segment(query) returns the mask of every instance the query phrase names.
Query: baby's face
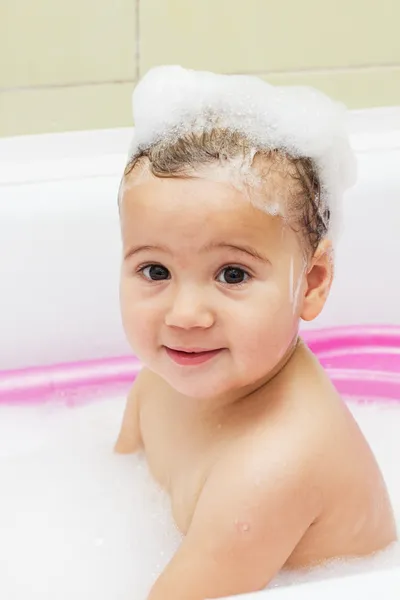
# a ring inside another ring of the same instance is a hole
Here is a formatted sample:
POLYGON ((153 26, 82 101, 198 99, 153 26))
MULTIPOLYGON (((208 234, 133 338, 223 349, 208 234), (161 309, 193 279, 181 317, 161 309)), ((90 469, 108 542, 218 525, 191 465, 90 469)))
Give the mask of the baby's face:
POLYGON ((270 215, 254 207, 243 193, 228 183, 204 179, 161 179, 149 175, 125 186, 121 201, 121 222, 124 257, 121 276, 121 302, 123 323, 131 347, 140 360, 182 394, 202 398, 232 393, 263 380, 281 361, 297 334, 305 278, 303 256, 297 236, 279 217, 270 215), (182 351, 216 351, 208 354, 185 355, 182 351))

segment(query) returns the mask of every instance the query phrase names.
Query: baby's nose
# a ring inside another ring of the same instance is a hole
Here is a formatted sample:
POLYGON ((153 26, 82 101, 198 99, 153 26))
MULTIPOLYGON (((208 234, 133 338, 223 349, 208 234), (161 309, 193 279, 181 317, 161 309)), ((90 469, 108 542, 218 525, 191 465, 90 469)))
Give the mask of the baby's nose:
POLYGON ((183 329, 200 328, 208 328, 213 325, 215 318, 212 310, 205 298, 198 288, 181 290, 175 294, 171 300, 171 304, 166 313, 165 320, 166 325, 172 327, 178 327, 183 329))

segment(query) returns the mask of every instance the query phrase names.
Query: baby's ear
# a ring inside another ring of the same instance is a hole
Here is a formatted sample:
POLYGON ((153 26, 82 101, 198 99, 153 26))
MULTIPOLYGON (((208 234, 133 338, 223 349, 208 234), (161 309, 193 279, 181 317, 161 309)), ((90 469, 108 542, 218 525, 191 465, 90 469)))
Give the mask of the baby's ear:
POLYGON ((310 321, 316 318, 322 310, 329 294, 333 278, 334 270, 332 243, 328 240, 323 240, 319 245, 312 259, 308 270, 306 274, 306 284, 301 315, 301 318, 306 321, 310 321))

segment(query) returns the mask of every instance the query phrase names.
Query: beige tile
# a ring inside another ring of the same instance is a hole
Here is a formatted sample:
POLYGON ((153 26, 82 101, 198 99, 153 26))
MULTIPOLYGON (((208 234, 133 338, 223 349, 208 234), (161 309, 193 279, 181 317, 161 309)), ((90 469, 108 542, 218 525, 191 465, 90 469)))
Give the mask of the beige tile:
POLYGON ((363 0, 304 0, 300 1, 240 0, 187 1, 179 0, 144 0, 140 6, 141 53, 140 66, 141 74, 156 64, 178 64, 197 69, 208 69, 220 72, 262 72, 316 68, 400 63, 400 43, 399 38, 400 0, 367 1, 363 0))
POLYGON ((114 84, 83 86, 78 87, 34 90, 0 93, 0 136, 7 136, 76 130, 119 127, 132 125, 131 107, 131 97, 134 86, 133 82, 125 84, 114 84))
POLYGON ((136 75, 135 0, 18 0, 1 0, 0 15, 0 87, 11 87, 99 81, 132 80, 136 75))
POLYGON ((393 67, 389 68, 353 69, 345 71, 331 71, 316 73, 266 74, 263 78, 271 83, 279 85, 310 85, 316 87, 330 96, 344 103, 350 108, 366 108, 384 106, 393 106, 400 105, 400 67, 393 67))

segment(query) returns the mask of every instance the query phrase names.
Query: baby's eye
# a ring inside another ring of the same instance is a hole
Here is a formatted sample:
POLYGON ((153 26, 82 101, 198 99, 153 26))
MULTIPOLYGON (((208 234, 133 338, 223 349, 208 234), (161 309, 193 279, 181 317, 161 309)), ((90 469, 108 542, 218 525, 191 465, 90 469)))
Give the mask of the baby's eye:
POLYGON ((148 265, 140 269, 140 271, 146 279, 153 281, 158 281, 163 280, 170 279, 170 274, 167 268, 161 265, 157 264, 148 265))
POLYGON ((219 274, 217 278, 219 282, 227 284, 240 284, 245 282, 251 277, 246 271, 238 267, 230 266, 223 269, 219 274))

